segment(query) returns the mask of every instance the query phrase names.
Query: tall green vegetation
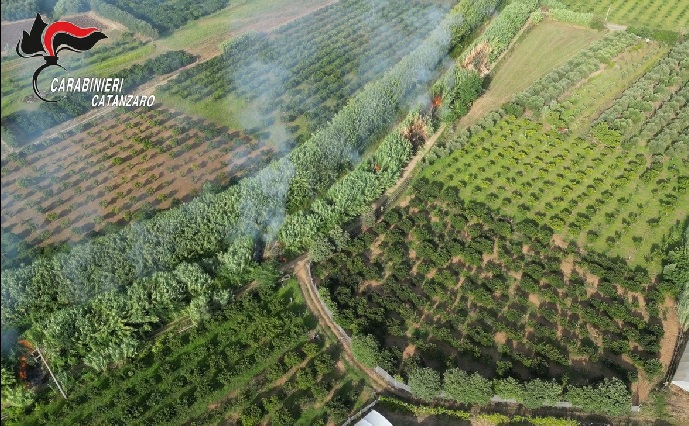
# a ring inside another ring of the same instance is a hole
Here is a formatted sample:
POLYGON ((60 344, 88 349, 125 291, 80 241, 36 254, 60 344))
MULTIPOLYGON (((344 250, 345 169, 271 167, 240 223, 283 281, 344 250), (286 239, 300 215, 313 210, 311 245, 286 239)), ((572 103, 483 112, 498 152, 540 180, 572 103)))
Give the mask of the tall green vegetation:
MULTIPOLYGON (((182 319, 156 334, 149 343, 136 354, 133 361, 103 373, 96 374, 88 369, 59 370, 51 364, 70 397, 64 401, 51 388, 39 393, 36 404, 16 411, 10 420, 21 424, 75 424, 81 422, 88 424, 215 424, 227 421, 228 415, 242 420, 242 424, 265 422, 280 425, 341 423, 364 402, 370 390, 360 376, 335 368, 340 358, 339 352, 326 334, 314 340, 308 338, 316 333, 317 320, 308 313, 295 280, 289 280, 281 285, 272 278, 246 287, 206 320, 192 328, 182 319)), ((6 391, 10 386, 3 369, 3 415, 6 415, 6 391)))
POLYGON ((159 34, 157 29, 152 26, 151 24, 140 19, 128 12, 123 10, 112 4, 99 0, 89 0, 92 10, 104 17, 120 23, 132 31, 153 38, 157 38, 159 34))
POLYGON ((465 51, 458 60, 448 69, 440 80, 433 87, 434 95, 443 101, 439 113, 443 120, 451 122, 466 114, 472 104, 478 97, 482 91, 483 76, 492 68, 499 57, 507 48, 513 39, 523 26, 532 12, 536 9, 538 2, 533 0, 518 0, 507 5, 485 30, 465 51))
POLYGON ((604 381, 594 386, 584 386, 584 387, 568 389, 566 396, 567 400, 573 404, 587 411, 612 416, 620 416, 629 413, 629 408, 631 404, 631 395, 624 383, 616 379, 609 380, 604 378, 604 381))
POLYGON ((409 373, 409 377, 408 381, 412 394, 416 397, 423 400, 430 401, 438 397, 442 388, 441 378, 438 372, 428 367, 414 367, 409 373))
POLYGON ((464 371, 457 368, 445 370, 443 378, 443 387, 444 397, 463 403, 483 405, 488 403, 493 395, 493 390, 491 381, 483 377, 479 373, 469 374, 464 371))
POLYGON ((688 224, 682 233, 682 227, 676 227, 671 234, 667 244, 668 248, 668 252, 665 258, 665 263, 662 276, 663 281, 663 285, 668 287, 668 289, 678 295, 678 308, 679 318, 681 325, 685 331, 689 330, 689 226, 688 224))
MULTIPOLYGON (((157 32, 168 33, 175 29, 179 28, 187 22, 215 12, 229 5, 229 0, 210 0, 201 2, 186 0, 161 1, 153 0, 134 1, 130 0, 107 0, 103 2, 99 0, 95 0, 101 9, 115 10, 119 9, 119 12, 111 12, 124 18, 123 24, 135 23, 140 26, 137 21, 143 21, 157 32), (126 17, 127 14, 132 18, 126 17)), ((130 29, 138 31, 135 27, 130 29)))
POLYGON ((370 335, 361 336, 357 335, 352 337, 351 348, 353 353, 357 360, 367 367, 372 368, 379 365, 380 357, 378 344, 374 337, 370 335))

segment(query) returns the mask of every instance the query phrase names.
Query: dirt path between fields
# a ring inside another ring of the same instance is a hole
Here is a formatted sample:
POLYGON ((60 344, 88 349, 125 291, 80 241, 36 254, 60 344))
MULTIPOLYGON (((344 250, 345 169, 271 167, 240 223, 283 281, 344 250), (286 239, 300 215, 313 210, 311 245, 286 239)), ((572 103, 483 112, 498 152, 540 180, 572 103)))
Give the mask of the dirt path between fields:
POLYGON ((609 23, 606 24, 607 29, 608 29, 612 31, 625 31, 627 30, 627 26, 609 23))
POLYGON ((444 122, 437 131, 428 139, 426 141, 423 146, 418 149, 416 154, 414 155, 405 168, 402 174, 395 184, 395 185, 388 189, 373 205, 374 211, 378 211, 382 206, 386 205, 386 208, 393 203, 403 188, 404 185, 407 185, 409 180, 416 169, 416 167, 426 154, 430 151, 444 131, 447 125, 444 122))
POLYGON ((350 344, 341 334, 338 329, 338 325, 328 316, 318 297, 309 283, 309 261, 306 256, 301 261, 295 264, 294 270, 294 274, 298 281, 308 309, 316 316, 320 325, 330 330, 336 337, 343 348, 345 359, 369 377, 371 385, 377 392, 386 391, 393 393, 400 396, 409 397, 406 393, 400 391, 392 387, 373 371, 357 361, 352 352, 350 344))

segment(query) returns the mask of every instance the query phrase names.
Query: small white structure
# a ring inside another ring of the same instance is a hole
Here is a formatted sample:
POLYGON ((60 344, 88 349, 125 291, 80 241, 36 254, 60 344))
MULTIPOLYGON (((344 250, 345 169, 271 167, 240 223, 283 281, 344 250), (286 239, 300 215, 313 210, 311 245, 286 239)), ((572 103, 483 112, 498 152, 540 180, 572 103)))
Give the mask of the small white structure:
POLYGON ((672 381, 672 384, 676 385, 689 393, 689 344, 687 344, 685 348, 684 352, 681 358, 675 374, 672 381))
POLYGON ((391 422, 390 422, 382 415, 378 411, 372 410, 363 418, 357 422, 354 426, 393 426, 391 422))

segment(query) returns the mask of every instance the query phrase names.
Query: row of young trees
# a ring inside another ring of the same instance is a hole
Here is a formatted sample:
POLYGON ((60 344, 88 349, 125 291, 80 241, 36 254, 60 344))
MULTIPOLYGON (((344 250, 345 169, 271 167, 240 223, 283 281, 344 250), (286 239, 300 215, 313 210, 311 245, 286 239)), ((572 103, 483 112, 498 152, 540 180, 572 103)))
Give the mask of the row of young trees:
MULTIPOLYGON (((257 122, 257 127, 269 127, 276 119, 285 123, 303 122, 297 141, 302 143, 311 132, 326 125, 341 108, 345 106, 349 98, 368 82, 373 81, 418 46, 436 21, 436 17, 447 12, 447 8, 439 8, 430 3, 393 1, 389 2, 354 0, 348 0, 335 3, 276 30, 274 34, 248 33, 223 43, 223 54, 182 73, 162 89, 178 97, 200 102, 222 99, 228 95, 231 99, 241 98, 263 120, 257 122)), ((284 135, 293 146, 293 135, 284 135)), ((292 124, 287 129, 299 129, 300 125, 292 124)))
POLYGON ((507 112, 518 115, 526 108, 539 114, 543 107, 548 105, 555 101, 570 88, 597 69, 601 63, 605 63, 638 41, 635 36, 624 32, 613 32, 583 50, 562 66, 550 72, 536 82, 528 89, 516 95, 512 104, 508 105, 507 112))
MULTIPOLYGON (((55 103, 41 103, 36 110, 23 110, 11 113, 2 118, 2 125, 9 139, 2 139, 13 147, 20 147, 26 144, 46 130, 83 114, 91 108, 91 94, 80 93, 70 93, 55 103)), ((169 73, 191 63, 195 60, 195 56, 183 51, 169 51, 148 60, 142 64, 135 64, 130 67, 118 72, 118 77, 123 79, 123 93, 129 93, 136 87, 148 81, 155 76, 169 73)))
POLYGON ((662 128, 676 119, 677 115, 687 102, 687 84, 689 84, 689 40, 676 44, 668 54, 654 65, 650 70, 628 87, 609 109, 602 113, 595 123, 606 123, 609 128, 621 134, 623 142, 628 141, 635 143, 648 140, 662 128), (674 88, 686 88, 676 96, 674 88), (651 129, 641 129, 650 125, 651 129))
POLYGON ((159 34, 157 29, 153 27, 150 23, 138 18, 129 12, 126 11, 119 8, 115 5, 101 0, 89 0, 91 9, 103 17, 120 23, 125 26, 130 30, 152 38, 157 38, 159 34))
MULTIPOLYGON (((222 9, 229 4, 229 0, 211 0, 200 2, 186 0, 162 1, 154 0, 135 1, 129 0, 107 0, 108 9, 116 16, 123 18, 129 23, 135 23, 143 28, 138 22, 143 22, 154 31, 146 30, 152 36, 158 32, 166 34, 180 27, 189 21, 203 17, 222 9)), ((100 3, 102 0, 94 0, 100 3)))
POLYGON ((618 379, 605 379, 594 386, 578 386, 570 385, 564 386, 555 382, 550 382, 537 379, 521 383, 512 378, 489 380, 476 373, 470 374, 456 368, 446 370, 442 377, 433 369, 420 367, 413 370, 409 376, 409 384, 413 395, 424 400, 445 399, 467 404, 486 405, 494 395, 504 399, 514 400, 530 409, 554 405, 562 400, 568 401, 573 405, 586 411, 611 416, 621 416, 630 413, 632 399, 631 394, 626 385, 618 379))
POLYGON ((446 408, 442 406, 433 406, 413 404, 399 399, 395 397, 381 396, 379 399, 379 404, 397 411, 409 412, 417 416, 447 416, 451 418, 461 419, 469 421, 475 421, 495 425, 512 423, 537 426, 577 426, 579 423, 575 420, 564 419, 550 416, 546 417, 536 416, 514 415, 509 416, 504 414, 494 413, 478 413, 446 408))
POLYGON ((550 16, 560 21, 567 22, 583 26, 590 26, 596 29, 604 29, 604 24, 600 18, 589 12, 582 12, 571 10, 565 4, 558 0, 540 0, 541 5, 547 8, 550 16))
MULTIPOLYGON (((348 220, 370 210, 370 204, 382 194, 386 189, 394 184, 412 152, 412 143, 401 134, 409 126, 423 119, 418 112, 412 112, 397 129, 386 136, 374 154, 360 163, 342 179, 329 188, 321 198, 308 205, 311 196, 308 184, 303 178, 296 177, 292 182, 288 196, 288 208, 296 209, 296 213, 288 216, 278 235, 278 239, 287 250, 295 253, 308 248, 318 250, 328 245, 326 234, 348 220)), ((430 121, 423 124, 428 134, 433 132, 430 121)))
POLYGON ((482 34, 469 47, 466 54, 462 57, 461 61, 464 62, 469 54, 471 54, 475 47, 483 43, 487 43, 490 46, 488 58, 492 65, 507 48, 514 38, 524 25, 534 10, 538 7, 539 0, 515 0, 508 4, 490 24, 482 34))

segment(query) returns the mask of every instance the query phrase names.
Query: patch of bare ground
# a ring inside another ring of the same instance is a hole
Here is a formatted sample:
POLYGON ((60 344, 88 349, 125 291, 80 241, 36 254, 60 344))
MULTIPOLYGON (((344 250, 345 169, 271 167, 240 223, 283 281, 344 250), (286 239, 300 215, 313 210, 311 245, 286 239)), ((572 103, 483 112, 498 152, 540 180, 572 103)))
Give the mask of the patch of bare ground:
POLYGON ((666 408, 672 419, 677 422, 678 425, 689 425, 689 392, 687 392, 675 385, 671 385, 669 389, 669 395, 668 395, 666 408))
POLYGON ((402 354, 402 358, 403 360, 408 358, 414 355, 416 351, 416 347, 415 345, 410 343, 405 348, 402 354))
POLYGON ((489 262, 493 262, 498 263, 499 261, 498 250, 498 246, 496 242, 493 247, 493 252, 489 254, 487 253, 483 253, 482 256, 482 266, 486 266, 489 262))
POLYGON ((358 290, 360 293, 364 293, 368 290, 372 290, 378 288, 382 285, 383 280, 366 280, 361 282, 359 286, 358 290))
POLYGON ((375 258, 381 254, 382 254, 382 250, 380 249, 380 245, 385 237, 383 235, 379 235, 373 242, 370 247, 371 254, 371 258, 375 258))
POLYGON ((408 206, 411 200, 411 195, 406 196, 402 197, 398 203, 398 206, 403 208, 408 206))
POLYGON ((571 256, 564 257, 561 263, 561 269, 563 273, 565 279, 568 280, 570 279, 572 272, 574 268, 574 261, 573 256, 569 255, 571 256))
POLYGON ((506 343, 508 338, 506 333, 504 332, 499 332, 494 335, 494 339, 497 344, 501 344, 502 345, 506 343))
POLYGON ((557 234, 553 234, 552 241, 555 245, 561 248, 565 249, 568 247, 568 243, 567 243, 562 235, 557 234))
POLYGON ((540 305, 541 301, 539 295, 534 293, 530 293, 528 298, 529 302, 533 304, 534 306, 538 308, 540 305))

